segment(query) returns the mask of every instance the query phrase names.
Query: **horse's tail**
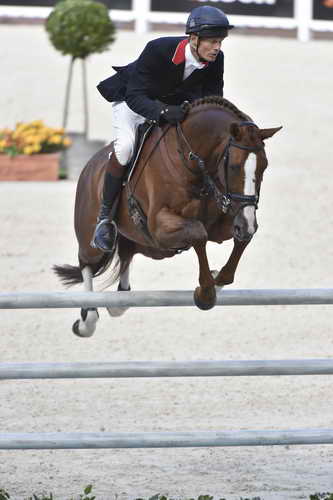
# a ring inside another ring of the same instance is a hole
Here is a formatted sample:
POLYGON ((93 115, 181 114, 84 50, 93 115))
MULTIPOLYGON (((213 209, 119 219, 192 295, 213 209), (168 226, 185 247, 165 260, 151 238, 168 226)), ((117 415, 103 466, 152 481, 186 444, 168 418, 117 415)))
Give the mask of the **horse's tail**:
POLYGON ((55 273, 60 279, 65 286, 69 287, 79 283, 83 283, 83 278, 81 270, 79 266, 72 266, 67 264, 62 266, 54 265, 52 269, 55 273))
MULTIPOLYGON (((110 286, 119 280, 120 276, 128 267, 132 259, 134 252, 133 253, 134 244, 125 238, 119 236, 116 247, 113 252, 103 254, 102 258, 96 263, 88 264, 92 271, 94 277, 102 276, 111 266, 111 272, 104 284, 103 288, 110 286)), ((60 266, 57 265, 53 266, 53 270, 65 286, 69 287, 83 282, 82 268, 85 266, 81 263, 81 266, 66 265, 60 266)))
MULTIPOLYGON (((62 266, 54 265, 52 269, 66 287, 70 287, 83 282, 82 270, 85 264, 81 264, 81 266, 74 266, 66 264, 62 266)), ((88 264, 92 271, 93 277, 99 276, 105 272, 110 266, 112 262, 115 252, 111 253, 103 254, 102 258, 96 263, 88 264)), ((115 276, 112 282, 116 280, 117 276, 115 276)), ((118 274, 117 272, 114 274, 118 274)))

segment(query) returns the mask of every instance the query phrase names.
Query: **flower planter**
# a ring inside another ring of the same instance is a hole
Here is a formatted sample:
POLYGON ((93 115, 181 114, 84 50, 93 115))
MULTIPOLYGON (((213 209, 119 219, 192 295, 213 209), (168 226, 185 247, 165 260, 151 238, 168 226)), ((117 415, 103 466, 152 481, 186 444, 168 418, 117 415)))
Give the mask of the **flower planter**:
POLYGON ((19 155, 12 157, 5 154, 0 154, 0 181, 57 181, 59 176, 59 171, 60 153, 44 153, 46 154, 19 155))
POLYGON ((65 177, 71 180, 78 180, 80 174, 87 163, 96 152, 105 146, 105 141, 97 140, 88 140, 83 133, 71 132, 67 134, 71 141, 71 147, 61 152, 61 164, 65 177))

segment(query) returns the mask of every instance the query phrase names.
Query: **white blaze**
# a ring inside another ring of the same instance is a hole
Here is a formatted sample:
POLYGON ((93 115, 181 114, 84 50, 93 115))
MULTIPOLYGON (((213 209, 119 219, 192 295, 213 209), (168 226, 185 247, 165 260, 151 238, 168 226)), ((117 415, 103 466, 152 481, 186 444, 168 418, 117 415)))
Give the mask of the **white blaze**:
MULTIPOLYGON (((256 194, 256 181, 255 177, 256 167, 256 156, 254 153, 250 153, 245 163, 244 169, 245 171, 244 194, 252 196, 256 194)), ((255 206, 246 206, 243 211, 245 219, 247 220, 248 228, 249 233, 254 234, 255 230, 255 206)))

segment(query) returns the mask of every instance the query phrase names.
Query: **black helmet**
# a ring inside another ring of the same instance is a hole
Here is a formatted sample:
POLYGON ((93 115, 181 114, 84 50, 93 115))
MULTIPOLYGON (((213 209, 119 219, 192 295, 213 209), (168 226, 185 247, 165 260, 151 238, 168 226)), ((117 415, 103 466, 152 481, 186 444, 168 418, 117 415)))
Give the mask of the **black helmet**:
POLYGON ((227 30, 231 29, 235 26, 230 25, 227 17, 222 10, 211 6, 202 6, 193 9, 188 18, 186 25, 186 34, 196 33, 202 37, 227 36, 227 30))

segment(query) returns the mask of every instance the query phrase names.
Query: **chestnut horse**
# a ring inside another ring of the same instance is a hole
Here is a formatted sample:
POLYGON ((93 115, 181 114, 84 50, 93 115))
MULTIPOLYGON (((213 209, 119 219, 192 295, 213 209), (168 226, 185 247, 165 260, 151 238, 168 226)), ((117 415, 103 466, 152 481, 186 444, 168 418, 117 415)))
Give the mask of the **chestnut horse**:
MULTIPOLYGON (((264 141, 282 128, 260 129, 251 119, 225 98, 212 96, 187 104, 188 112, 185 121, 175 126, 154 127, 143 146, 136 166, 121 193, 115 218, 118 226, 117 246, 112 253, 104 253, 90 245, 99 211, 105 168, 112 145, 107 146, 93 156, 81 173, 77 187, 75 209, 75 230, 79 245, 79 266, 55 266, 55 271, 66 285, 83 282, 86 290, 93 290, 93 277, 101 275, 112 263, 113 273, 112 283, 119 279, 118 291, 129 290, 129 265, 136 252, 155 259, 170 257, 193 246, 199 260, 199 284, 194 293, 194 302, 200 309, 207 310, 213 307, 216 301, 216 288, 232 283, 238 263, 246 247, 257 229, 256 213, 263 174, 267 166, 264 141), (209 267, 206 251, 207 240, 219 243, 232 238, 234 242, 233 250, 228 260, 219 272, 212 273, 209 267)), ((94 332, 98 316, 97 309, 81 309, 81 319, 76 321, 73 326, 74 333, 80 336, 90 336, 94 332)), ((109 313, 114 316, 122 314, 124 309, 109 308, 109 313)))

